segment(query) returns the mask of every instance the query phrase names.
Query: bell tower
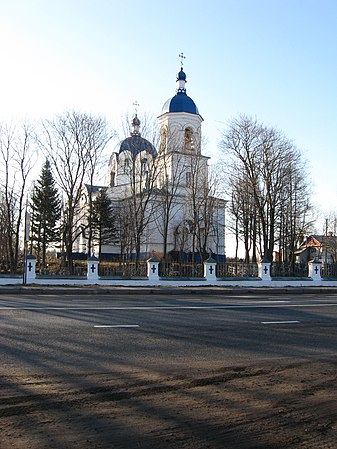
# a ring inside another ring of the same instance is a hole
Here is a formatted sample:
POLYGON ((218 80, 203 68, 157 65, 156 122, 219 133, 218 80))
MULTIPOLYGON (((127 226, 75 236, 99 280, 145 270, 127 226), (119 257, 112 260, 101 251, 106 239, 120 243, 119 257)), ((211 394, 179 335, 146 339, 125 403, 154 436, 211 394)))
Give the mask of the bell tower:
POLYGON ((203 120, 194 101, 187 95, 186 90, 187 77, 183 69, 183 61, 185 57, 182 52, 179 56, 180 60, 181 68, 176 78, 176 94, 171 98, 167 100, 163 106, 160 116, 158 117, 161 137, 161 149, 170 152, 188 152, 192 151, 196 154, 201 154, 201 124, 203 120))

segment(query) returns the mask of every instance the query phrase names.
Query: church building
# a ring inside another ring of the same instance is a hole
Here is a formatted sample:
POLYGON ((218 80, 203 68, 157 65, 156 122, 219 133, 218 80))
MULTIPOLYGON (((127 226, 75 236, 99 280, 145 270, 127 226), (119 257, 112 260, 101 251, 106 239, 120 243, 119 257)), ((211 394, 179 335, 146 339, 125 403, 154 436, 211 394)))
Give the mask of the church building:
MULTIPOLYGON (((145 258, 155 255, 159 257, 182 257, 186 259, 193 257, 207 257, 211 254, 223 259, 225 252, 225 201, 216 197, 209 178, 208 157, 202 154, 202 125, 203 119, 193 99, 188 96, 186 90, 187 77, 182 65, 176 79, 176 94, 165 102, 158 118, 159 140, 157 146, 141 136, 141 123, 136 113, 132 121, 130 136, 123 140, 111 156, 109 163, 109 186, 93 189, 94 198, 102 188, 112 202, 116 223, 116 235, 112 242, 102 244, 94 243, 94 254, 103 258, 128 257, 145 258)), ((85 238, 83 234, 78 243, 79 248, 85 246, 85 238)))

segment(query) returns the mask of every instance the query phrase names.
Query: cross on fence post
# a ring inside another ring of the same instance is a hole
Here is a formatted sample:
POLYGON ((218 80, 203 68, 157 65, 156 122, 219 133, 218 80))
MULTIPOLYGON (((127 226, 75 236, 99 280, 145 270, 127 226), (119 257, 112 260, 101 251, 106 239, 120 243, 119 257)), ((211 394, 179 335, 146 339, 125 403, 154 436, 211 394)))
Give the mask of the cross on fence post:
POLYGON ((30 254, 26 256, 25 265, 24 271, 25 269, 23 283, 30 283, 35 282, 36 276, 36 258, 34 255, 30 254))
POLYGON ((321 268, 322 265, 320 261, 316 259, 312 260, 311 259, 308 263, 308 277, 315 281, 316 282, 322 281, 322 277, 321 268))
POLYGON ((271 277, 271 262, 262 260, 258 265, 258 275, 261 280, 268 283, 271 282, 272 278, 271 277))
POLYGON ((90 284, 91 282, 96 283, 99 281, 99 260, 94 256, 92 256, 87 259, 87 280, 88 280, 90 284))
POLYGON ((209 258, 203 261, 203 277, 210 282, 212 282, 212 283, 216 281, 216 264, 217 266, 216 260, 213 259, 210 254, 209 258))
POLYGON ((155 258, 157 257, 153 256, 147 260, 147 275, 148 279, 151 279, 151 281, 155 280, 155 281, 159 280, 159 261, 155 258))

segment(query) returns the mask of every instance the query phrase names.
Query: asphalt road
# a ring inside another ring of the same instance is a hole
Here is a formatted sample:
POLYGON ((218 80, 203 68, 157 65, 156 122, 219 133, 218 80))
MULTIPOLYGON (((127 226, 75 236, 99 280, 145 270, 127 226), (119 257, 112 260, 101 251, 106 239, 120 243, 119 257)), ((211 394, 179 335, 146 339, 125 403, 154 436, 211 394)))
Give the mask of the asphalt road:
POLYGON ((337 294, 324 294, 261 296, 257 293, 231 296, 197 294, 193 295, 128 295, 98 296, 46 295, 22 296, 3 294, 0 298, 0 341, 1 355, 0 374, 5 376, 17 373, 63 376, 126 371, 125 368, 173 373, 204 367, 215 368, 229 366, 249 365, 258 362, 270 364, 277 360, 328 359, 337 355, 337 294))

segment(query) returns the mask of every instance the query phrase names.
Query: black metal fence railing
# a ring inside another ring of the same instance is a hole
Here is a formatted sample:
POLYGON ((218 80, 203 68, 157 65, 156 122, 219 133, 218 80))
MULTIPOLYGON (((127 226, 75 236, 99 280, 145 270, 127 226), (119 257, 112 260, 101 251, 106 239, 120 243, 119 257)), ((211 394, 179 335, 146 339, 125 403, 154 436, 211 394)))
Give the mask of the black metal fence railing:
POLYGON ((69 268, 65 262, 61 259, 49 259, 47 263, 46 263, 44 267, 38 262, 36 264, 36 274, 41 275, 64 276, 68 276, 70 275, 84 277, 87 275, 87 261, 75 260, 72 264, 72 274, 69 268))
POLYGON ((198 263, 174 262, 161 262, 159 265, 159 277, 189 277, 191 278, 196 277, 203 277, 203 264, 198 263))
POLYGON ((258 277, 258 267, 257 263, 232 262, 228 262, 223 264, 219 263, 216 266, 216 276, 220 278, 225 277, 258 277))
POLYGON ((18 264, 15 270, 16 271, 12 271, 8 260, 4 258, 0 258, 0 274, 3 275, 15 274, 16 275, 22 275, 24 271, 24 264, 23 257, 19 257, 18 264))
POLYGON ((328 264, 324 264, 324 262, 321 267, 321 276, 324 277, 337 277, 337 263, 328 264))
POLYGON ((99 276, 106 277, 147 277, 147 262, 141 261, 136 262, 132 261, 132 262, 127 261, 113 262, 102 261, 99 265, 99 269, 98 272, 99 276))
POLYGON ((308 277, 308 265, 303 263, 280 262, 273 262, 271 265, 271 277, 308 277))
MULTIPOLYGON (((119 260, 111 261, 103 260, 98 263, 98 273, 96 272, 100 277, 137 278, 147 278, 148 262, 143 260, 139 261, 131 260, 119 260)), ((88 273, 88 260, 74 260, 71 272, 63 259, 53 259, 49 258, 43 268, 39 260, 36 261, 36 275, 57 276, 71 276, 86 277, 88 273)), ((168 262, 164 261, 159 263, 159 277, 164 278, 204 278, 204 263, 182 261, 168 262)), ((215 275, 219 279, 225 279, 230 277, 253 278, 258 278, 258 263, 247 263, 240 261, 228 261, 224 263, 217 262, 215 275)), ((301 277, 309 277, 309 271, 307 263, 271 262, 271 267, 270 274, 272 278, 301 277)), ((322 277, 329 278, 337 278, 337 263, 327 264, 322 263, 320 269, 322 277)), ((0 262, 0 276, 9 276, 9 270, 0 262)), ((18 268, 16 275, 23 272, 23 266, 21 262, 18 268)), ((315 269, 317 274, 319 269, 319 265, 315 269)))

